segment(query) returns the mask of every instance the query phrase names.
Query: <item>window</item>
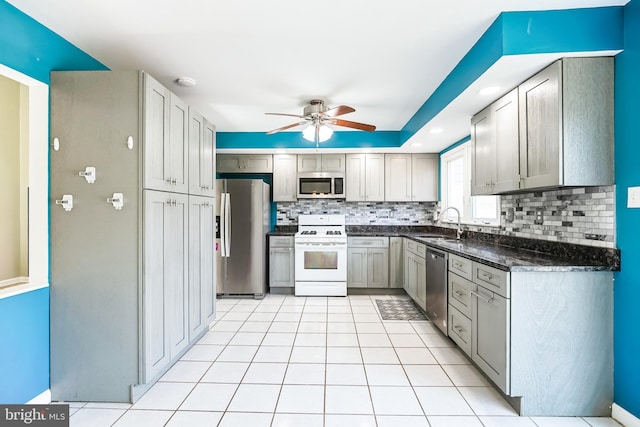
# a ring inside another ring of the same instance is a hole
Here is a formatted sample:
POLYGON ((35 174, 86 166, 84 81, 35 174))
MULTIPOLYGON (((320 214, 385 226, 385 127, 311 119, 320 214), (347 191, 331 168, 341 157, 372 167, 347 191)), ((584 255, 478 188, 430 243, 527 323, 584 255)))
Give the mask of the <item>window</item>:
MULTIPOLYGON (((440 156, 441 158, 442 208, 455 207, 460 213, 462 223, 479 225, 500 226, 500 196, 471 196, 470 192, 471 186, 471 144, 468 142, 440 156)), ((448 210, 441 215, 444 222, 457 222, 457 215, 454 210, 448 210)))

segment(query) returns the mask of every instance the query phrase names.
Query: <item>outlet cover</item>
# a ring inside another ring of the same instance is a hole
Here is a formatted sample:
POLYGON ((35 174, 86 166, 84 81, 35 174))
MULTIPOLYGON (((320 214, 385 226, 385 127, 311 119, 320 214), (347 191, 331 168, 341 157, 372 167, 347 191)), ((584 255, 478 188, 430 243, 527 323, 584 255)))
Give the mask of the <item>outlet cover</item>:
POLYGON ((637 187, 629 187, 628 190, 628 198, 627 207, 630 208, 640 208, 640 187, 636 186, 637 187))
POLYGON ((543 209, 538 209, 535 211, 535 215, 534 224, 537 225, 542 225, 544 221, 543 218, 544 213, 543 209))

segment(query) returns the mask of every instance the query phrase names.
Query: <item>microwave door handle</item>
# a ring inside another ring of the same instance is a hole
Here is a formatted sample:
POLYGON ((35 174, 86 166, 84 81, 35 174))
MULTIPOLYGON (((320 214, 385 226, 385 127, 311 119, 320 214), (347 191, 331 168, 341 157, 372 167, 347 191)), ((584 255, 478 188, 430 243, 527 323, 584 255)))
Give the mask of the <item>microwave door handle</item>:
POLYGON ((231 240, 231 203, 230 194, 226 192, 225 217, 226 233, 225 231, 226 238, 225 242, 226 246, 226 256, 228 257, 230 256, 231 240))

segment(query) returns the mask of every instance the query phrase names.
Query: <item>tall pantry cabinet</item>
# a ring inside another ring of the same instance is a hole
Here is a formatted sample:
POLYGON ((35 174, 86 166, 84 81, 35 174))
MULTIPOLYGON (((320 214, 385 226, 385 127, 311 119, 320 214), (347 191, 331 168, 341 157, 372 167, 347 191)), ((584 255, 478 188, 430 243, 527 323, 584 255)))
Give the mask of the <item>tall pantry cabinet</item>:
POLYGON ((205 331, 215 316, 215 197, 215 127, 145 72, 138 71, 52 72, 50 85, 52 146, 50 154, 51 282, 51 391, 53 400, 131 402, 137 400, 205 331))

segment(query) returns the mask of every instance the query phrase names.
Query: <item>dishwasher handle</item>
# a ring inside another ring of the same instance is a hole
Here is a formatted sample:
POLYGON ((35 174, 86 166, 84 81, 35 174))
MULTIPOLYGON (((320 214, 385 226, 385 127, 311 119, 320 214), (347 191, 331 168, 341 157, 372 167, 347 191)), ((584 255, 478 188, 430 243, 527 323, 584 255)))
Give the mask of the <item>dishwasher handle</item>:
POLYGON ((427 249, 427 256, 434 260, 438 258, 441 258, 445 260, 448 258, 448 254, 445 252, 443 252, 431 249, 427 249))

